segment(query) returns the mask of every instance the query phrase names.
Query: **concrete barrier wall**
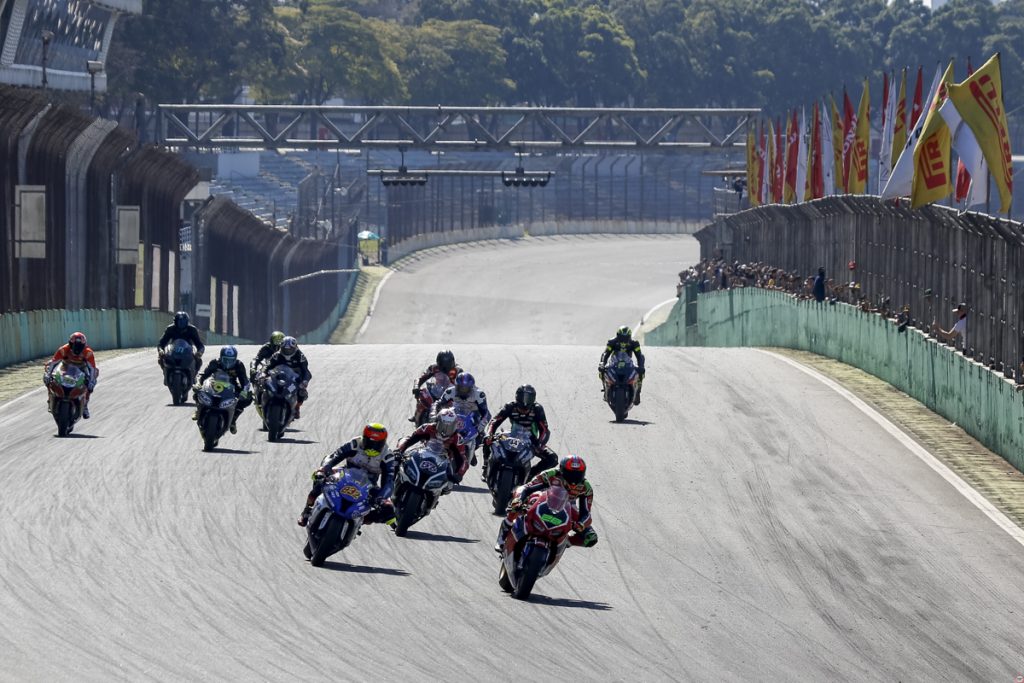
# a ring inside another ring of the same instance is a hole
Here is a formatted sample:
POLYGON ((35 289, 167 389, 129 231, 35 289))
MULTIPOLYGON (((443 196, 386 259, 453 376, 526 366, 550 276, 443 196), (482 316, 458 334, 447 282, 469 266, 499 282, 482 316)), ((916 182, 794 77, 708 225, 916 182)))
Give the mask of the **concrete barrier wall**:
POLYGON ((696 324, 686 325, 684 319, 685 300, 677 303, 666 323, 645 335, 646 344, 727 347, 782 347, 810 351, 855 366, 891 384, 957 425, 1019 470, 1024 471, 1024 393, 1017 392, 1012 382, 912 329, 900 334, 895 323, 844 304, 831 305, 797 300, 780 292, 749 288, 728 290, 700 295, 696 302, 696 324))

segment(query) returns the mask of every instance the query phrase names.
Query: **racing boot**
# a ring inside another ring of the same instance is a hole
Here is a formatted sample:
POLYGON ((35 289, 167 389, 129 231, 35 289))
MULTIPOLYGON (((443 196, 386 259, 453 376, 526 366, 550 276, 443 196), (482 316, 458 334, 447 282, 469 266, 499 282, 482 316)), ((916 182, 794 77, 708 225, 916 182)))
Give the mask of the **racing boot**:
POLYGON ((83 406, 82 414, 82 418, 85 419, 90 419, 90 411, 89 413, 88 399, 83 406))
POLYGON ((512 526, 512 524, 507 519, 503 519, 499 530, 494 550, 500 554, 502 552, 505 540, 512 526))
POLYGON ((296 404, 295 413, 293 419, 296 420, 300 419, 301 415, 301 408, 302 404, 303 403, 299 402, 296 404))

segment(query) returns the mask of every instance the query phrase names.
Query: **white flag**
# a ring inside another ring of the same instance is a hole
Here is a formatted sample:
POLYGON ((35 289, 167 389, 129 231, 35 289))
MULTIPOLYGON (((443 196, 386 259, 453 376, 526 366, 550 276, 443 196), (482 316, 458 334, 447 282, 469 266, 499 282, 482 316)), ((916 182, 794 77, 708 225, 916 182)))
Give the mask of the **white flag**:
POLYGON ((819 109, 821 120, 821 135, 824 197, 835 194, 834 164, 834 155, 831 119, 831 110, 825 102, 819 109))
POLYGON ((801 109, 799 132, 799 139, 797 159, 797 168, 795 189, 796 199, 796 204, 806 200, 807 158, 807 152, 806 135, 807 131, 806 122, 805 111, 801 109))
POLYGON ((943 68, 941 63, 937 68, 927 99, 923 101, 924 113, 919 118, 913 130, 907 137, 907 142, 897 161, 890 177, 881 193, 881 198, 888 199, 911 195, 914 171, 914 149, 923 132, 924 121, 927 117, 925 114, 930 110, 938 91, 942 76, 943 68))
POLYGON ((945 103, 940 107, 939 112, 952 133, 952 147, 957 153, 971 177, 971 185, 965 203, 966 208, 987 202, 988 168, 982 151, 973 132, 956 109, 951 99, 947 99, 945 103))
MULTIPOLYGON (((878 192, 882 192, 892 172, 892 151, 896 110, 896 102, 898 95, 894 87, 890 89, 888 101, 884 104, 885 112, 885 123, 883 127, 879 156, 878 179, 878 192)), ((895 76, 891 80, 895 85, 895 76)))

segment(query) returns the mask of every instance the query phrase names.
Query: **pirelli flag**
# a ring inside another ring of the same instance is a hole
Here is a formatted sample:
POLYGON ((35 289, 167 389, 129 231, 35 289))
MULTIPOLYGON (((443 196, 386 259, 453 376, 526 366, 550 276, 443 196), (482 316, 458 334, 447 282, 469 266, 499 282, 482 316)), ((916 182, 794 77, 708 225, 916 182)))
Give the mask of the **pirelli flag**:
POLYGON ((921 136, 914 149, 914 170, 911 194, 912 207, 915 208, 944 199, 953 192, 951 158, 951 137, 949 129, 938 110, 944 102, 953 79, 953 64, 951 61, 941 78, 936 94, 929 103, 921 136))
POLYGON ((1000 198, 1000 213, 1008 212, 1011 204, 1013 176, 1010 143, 1004 106, 1001 80, 1000 57, 998 52, 971 76, 961 83, 948 85, 948 97, 964 121, 974 134, 997 186, 1000 198))

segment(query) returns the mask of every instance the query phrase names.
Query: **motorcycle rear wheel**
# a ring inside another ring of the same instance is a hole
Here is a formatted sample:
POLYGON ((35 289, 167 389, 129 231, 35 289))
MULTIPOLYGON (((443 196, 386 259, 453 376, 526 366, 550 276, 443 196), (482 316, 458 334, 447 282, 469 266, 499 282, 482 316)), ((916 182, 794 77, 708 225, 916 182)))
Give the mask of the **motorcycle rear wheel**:
POLYGON ((397 520, 395 530, 396 536, 403 537, 407 535, 407 531, 417 520, 422 504, 422 493, 418 490, 412 489, 407 493, 397 520))

